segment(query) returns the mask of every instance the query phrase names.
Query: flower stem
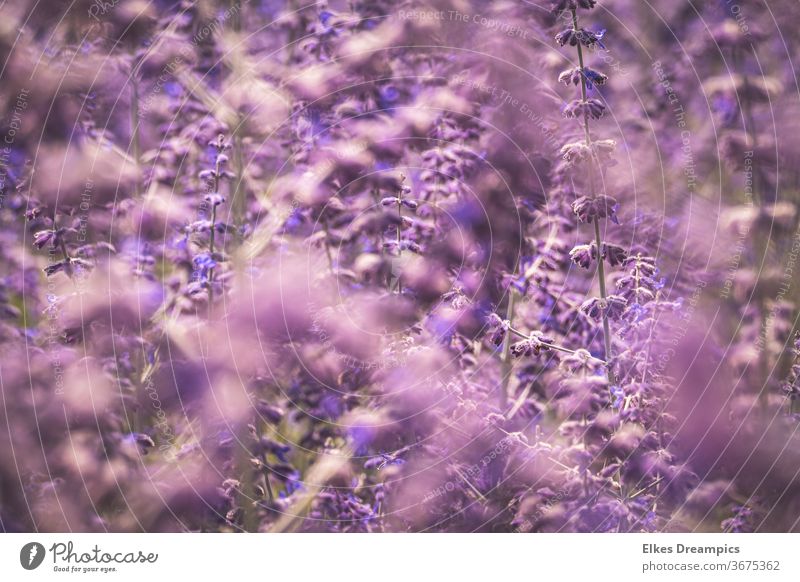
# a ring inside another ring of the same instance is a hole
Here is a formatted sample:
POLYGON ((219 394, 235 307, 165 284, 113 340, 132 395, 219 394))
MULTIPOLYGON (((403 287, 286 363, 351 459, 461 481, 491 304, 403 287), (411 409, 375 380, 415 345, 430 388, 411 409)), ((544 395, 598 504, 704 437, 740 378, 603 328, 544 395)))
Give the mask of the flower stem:
MULTIPOLYGON (((607 292, 604 261, 602 254, 603 245, 598 218, 593 219, 598 263, 598 278, 601 299, 605 306, 607 301, 607 292)), ((603 340, 608 381, 612 386, 616 381, 610 363, 613 355, 612 353, 610 327, 606 312, 604 308, 602 317, 603 327, 603 340)), ((592 159, 589 164, 591 194, 594 194, 594 155, 589 128, 588 116, 584 112, 583 121, 584 134, 586 146, 590 149, 592 159)), ((584 62, 582 46, 580 40, 577 44, 577 51, 580 70, 581 90, 582 101, 587 102, 587 85, 584 70, 584 62)), ((571 9, 573 29, 579 36, 577 9, 571 9)))
MULTIPOLYGON (((757 369, 759 378, 764 381, 758 392, 758 398, 763 414, 768 414, 769 382, 770 374, 766 342, 769 331, 769 323, 764 294, 759 290, 755 298, 756 305, 759 317, 759 333, 763 338, 765 345, 758 353, 757 369)), ((752 111, 752 104, 749 97, 750 89, 749 76, 743 72, 742 77, 743 90, 740 102, 745 134, 750 152, 753 159, 758 146, 758 136, 752 111)), ((760 175, 760 167, 751 157, 752 169, 752 201, 755 207, 760 208, 767 202, 761 192, 760 175)), ((754 258, 756 262, 761 261, 763 265, 767 258, 769 243, 760 231, 756 231, 753 237, 754 258)), ((736 70, 744 70, 738 49, 734 48, 732 52, 732 59, 736 70)))
POLYGON ((64 270, 67 275, 71 280, 73 278, 73 274, 72 261, 66 246, 65 242, 62 237, 59 245, 62 253, 65 266, 64 270))
MULTIPOLYGON (((213 256, 215 252, 215 234, 216 228, 217 206, 212 201, 211 218, 209 248, 210 259, 213 261, 213 256)), ((221 166, 218 155, 215 164, 215 170, 213 180, 213 185, 212 194, 217 194, 219 189, 219 178, 221 166)), ((214 271, 211 267, 208 274, 208 289, 209 305, 211 305, 213 298, 213 281, 214 271)))
MULTIPOLYGON (((581 90, 581 96, 583 101, 586 102, 587 98, 587 89, 586 80, 584 72, 584 61, 582 47, 580 41, 577 44, 577 51, 580 70, 581 90)), ((591 149, 591 140, 589 130, 589 125, 588 116, 584 113, 584 121, 583 125, 586 143, 591 149)), ((577 35, 579 33, 577 14, 576 9, 572 9, 572 15, 573 29, 577 35)))
MULTIPOLYGON (((398 264, 402 254, 401 239, 402 219, 402 198, 404 177, 403 178, 398 196, 397 210, 398 214, 397 239, 398 257, 398 264)), ((398 273, 397 280, 397 293, 402 295, 402 284, 401 277, 398 273)))
MULTIPOLYGON (((604 262, 601 251, 602 247, 602 240, 600 230, 599 222, 595 216, 594 222, 595 240, 598 251, 598 278, 601 298, 605 305, 607 299, 607 293, 604 262)), ((609 321, 605 308, 602 315, 603 329, 603 338, 605 355, 605 359, 609 364, 606 366, 608 379, 611 385, 615 384, 615 378, 610 363, 612 356, 611 337, 609 321)))
POLYGON ((323 244, 325 251, 329 267, 329 271, 332 276, 335 276, 335 273, 333 257, 330 248, 330 228, 327 220, 324 220, 323 224, 325 236, 325 240, 323 244))
POLYGON ((237 227, 241 226, 245 219, 247 208, 247 192, 244 181, 244 156, 242 138, 238 133, 238 126, 233 135, 233 165, 235 174, 233 190, 231 197, 232 211, 234 223, 237 227))
POLYGON ((141 152, 139 124, 139 93, 138 82, 136 77, 137 73, 136 68, 131 74, 131 97, 130 116, 131 148, 135 166, 134 187, 135 196, 138 198, 141 192, 141 168, 140 164, 141 152))
MULTIPOLYGON (((508 387, 510 380, 512 364, 510 357, 510 349, 511 341, 510 334, 507 333, 503 339, 503 343, 501 361, 501 384, 499 398, 500 409, 505 411, 508 401, 508 387)), ((516 298, 516 292, 511 286, 509 289, 509 296, 505 319, 510 322, 513 321, 516 298)), ((508 330, 514 330, 510 326, 508 330)))
MULTIPOLYGON (((542 346, 552 350, 570 354, 573 355, 577 353, 577 351, 555 344, 539 341, 542 346)), ((512 326, 509 326, 509 331, 520 337, 524 339, 530 339, 530 336, 521 331, 516 329, 512 326)), ((601 363, 606 364, 604 360, 590 356, 591 359, 601 363)))

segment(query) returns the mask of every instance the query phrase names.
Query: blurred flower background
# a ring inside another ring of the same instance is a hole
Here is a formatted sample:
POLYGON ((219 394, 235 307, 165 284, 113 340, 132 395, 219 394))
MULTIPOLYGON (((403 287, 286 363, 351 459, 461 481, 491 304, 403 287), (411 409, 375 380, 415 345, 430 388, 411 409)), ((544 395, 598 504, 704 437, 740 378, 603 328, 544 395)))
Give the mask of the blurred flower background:
POLYGON ((0 397, 0 529, 4 531, 521 532, 800 531, 800 281, 800 86, 795 76, 800 8, 795 0, 497 0, 308 0, 17 0, 0 6, 0 397))

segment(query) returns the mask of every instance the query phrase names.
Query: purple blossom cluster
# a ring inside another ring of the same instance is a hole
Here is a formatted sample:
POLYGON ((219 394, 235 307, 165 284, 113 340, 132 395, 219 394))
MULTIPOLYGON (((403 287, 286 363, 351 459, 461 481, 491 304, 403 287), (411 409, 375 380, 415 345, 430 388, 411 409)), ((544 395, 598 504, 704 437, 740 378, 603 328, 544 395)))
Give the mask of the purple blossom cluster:
POLYGON ((305 4, 285 0, 121 0, 98 10, 96 3, 22 0, 1 6, 0 170, 0 531, 514 532, 800 531, 800 291, 799 94, 793 64, 800 13, 794 0, 691 3, 577 0, 525 3, 442 0, 323 0, 305 4))

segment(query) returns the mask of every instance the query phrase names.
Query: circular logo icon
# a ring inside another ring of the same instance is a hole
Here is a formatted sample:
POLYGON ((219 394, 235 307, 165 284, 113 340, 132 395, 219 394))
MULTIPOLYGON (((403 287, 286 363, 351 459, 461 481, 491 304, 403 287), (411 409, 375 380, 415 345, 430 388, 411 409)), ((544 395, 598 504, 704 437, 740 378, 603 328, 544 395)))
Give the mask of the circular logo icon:
POLYGON ((45 549, 43 545, 37 542, 30 542, 23 546, 20 552, 20 562, 23 568, 27 570, 33 570, 40 566, 45 557, 45 549))

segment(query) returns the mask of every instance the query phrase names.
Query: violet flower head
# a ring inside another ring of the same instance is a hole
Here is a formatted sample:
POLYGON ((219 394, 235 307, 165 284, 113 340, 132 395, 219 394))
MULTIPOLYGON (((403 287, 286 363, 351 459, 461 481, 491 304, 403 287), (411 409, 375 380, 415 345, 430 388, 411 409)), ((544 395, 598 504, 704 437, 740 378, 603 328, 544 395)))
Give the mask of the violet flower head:
POLYGON ((596 0, 554 0, 552 10, 556 14, 566 11, 576 10, 576 9, 580 8, 588 10, 594 8, 596 4, 596 0))
POLYGON ((605 48, 602 39, 605 34, 605 30, 595 32, 581 28, 582 29, 567 28, 557 34, 555 38, 556 42, 562 47, 568 45, 574 47, 580 45, 592 49, 598 47, 605 48))
POLYGON ((600 119, 604 114, 606 109, 606 105, 598 99, 594 98, 588 99, 577 99, 570 102, 564 107, 563 113, 566 118, 583 118, 600 119))
POLYGON ((624 297, 617 295, 608 295, 605 299, 601 298, 591 298, 585 301, 581 306, 581 310, 589 317, 596 320, 600 320, 605 316, 613 320, 618 320, 623 316, 627 301, 624 297))
POLYGON ((553 339, 538 331, 530 332, 528 337, 518 342, 514 343, 511 347, 511 353, 514 357, 531 356, 538 356, 541 352, 550 350, 553 342, 553 339))
POLYGON ((604 195, 597 195, 595 196, 583 196, 574 201, 572 205, 573 212, 581 222, 590 223, 599 218, 608 218, 618 224, 617 214, 618 204, 616 200, 612 197, 604 195))

